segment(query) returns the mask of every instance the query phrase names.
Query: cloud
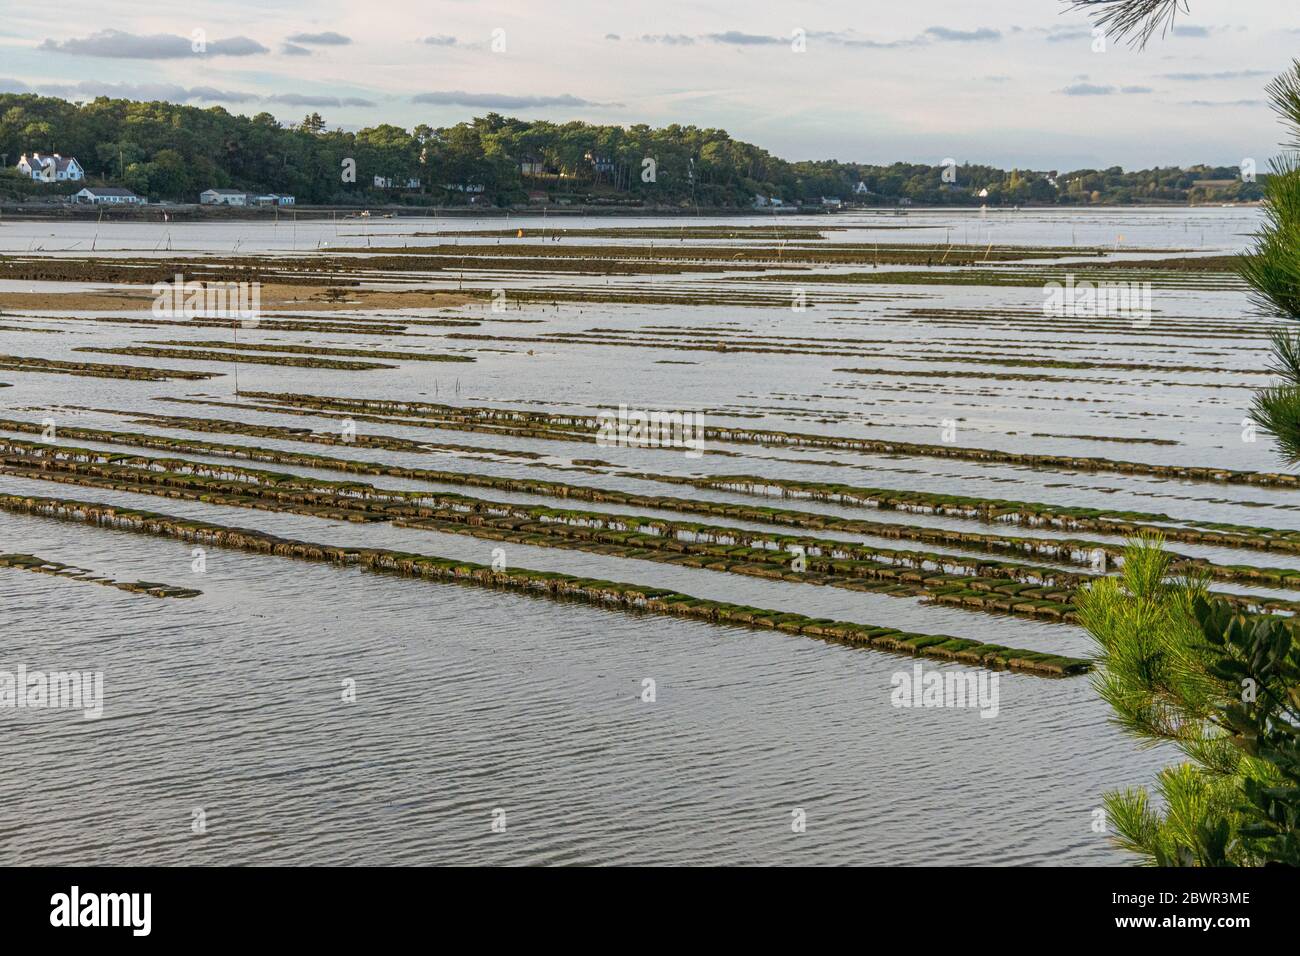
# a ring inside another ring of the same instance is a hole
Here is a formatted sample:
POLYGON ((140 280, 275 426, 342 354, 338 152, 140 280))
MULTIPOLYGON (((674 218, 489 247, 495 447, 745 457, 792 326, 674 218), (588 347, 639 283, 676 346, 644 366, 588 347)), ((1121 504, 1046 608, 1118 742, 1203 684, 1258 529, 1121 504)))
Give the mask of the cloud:
POLYGON ((1266 105, 1266 101, 1259 99, 1238 99, 1240 100, 1222 101, 1194 100, 1188 101, 1182 101, 1181 105, 1204 107, 1258 107, 1266 105))
POLYGON ((1128 86, 1118 87, 1111 85, 1101 85, 1089 83, 1076 83, 1059 90, 1062 94, 1072 96, 1092 96, 1122 94, 1146 94, 1154 91, 1149 87, 1143 86, 1128 86))
POLYGON ((788 38, 745 33, 740 31, 731 30, 720 33, 714 33, 706 34, 704 38, 716 43, 745 46, 783 44, 789 42, 788 38))
POLYGON ((925 35, 903 40, 881 41, 840 34, 816 34, 814 39, 825 39, 835 44, 850 48, 881 49, 894 49, 921 46, 930 41, 925 35))
POLYGON ((1174 73, 1160 74, 1161 78, 1180 81, 1197 81, 1220 80, 1266 76, 1272 75, 1271 71, 1261 70, 1249 70, 1242 70, 1196 73, 1174 73))
POLYGON ((288 36, 287 41, 300 44, 335 46, 349 45, 352 41, 350 37, 331 31, 316 33, 299 33, 288 36))
POLYGON ((930 27, 924 31, 926 35, 942 41, 961 42, 979 42, 1000 39, 1002 35, 1000 31, 988 28, 981 28, 971 31, 955 30, 937 26, 930 27))
POLYGON ((88 80, 75 83, 53 83, 40 85, 37 90, 44 95, 56 96, 68 99, 87 99, 103 96, 142 102, 163 101, 182 103, 190 101, 244 103, 261 99, 257 94, 223 90, 208 86, 186 87, 173 84, 142 84, 118 83, 88 80))
POLYGON ((661 34, 657 35, 645 34, 638 39, 642 42, 651 43, 658 43, 668 45, 693 45, 696 41, 694 37, 682 34, 661 34))
POLYGON ((211 102, 216 101, 240 103, 252 101, 259 98, 256 94, 234 91, 228 91, 206 86, 190 87, 188 99, 211 102))
POLYGON ((0 78, 0 93, 35 93, 72 100, 92 99, 99 96, 143 102, 162 101, 177 103, 211 103, 215 102, 236 104, 262 102, 305 107, 373 107, 377 105, 374 101, 358 97, 321 96, 287 93, 265 96, 261 94, 224 89, 203 85, 191 87, 165 83, 150 83, 136 84, 88 80, 77 82, 56 82, 40 84, 34 87, 17 79, 0 78))
POLYGON ((83 38, 73 38, 62 41, 47 39, 39 46, 41 50, 84 56, 136 59, 175 59, 198 55, 219 56, 245 56, 266 53, 270 50, 258 42, 242 36, 204 42, 202 51, 194 49, 199 41, 192 38, 168 34, 138 35, 111 29, 107 29, 83 38))
POLYGON ((242 36, 208 42, 204 53, 208 55, 244 56, 269 53, 269 49, 256 41, 242 36))
MULTIPOLYGON (((978 42, 1001 39, 1001 31, 987 28, 966 31, 937 26, 927 29, 915 37, 895 40, 878 40, 858 35, 855 31, 808 31, 804 34, 808 39, 822 41, 847 48, 892 49, 918 46, 933 42, 978 42)), ((756 47, 783 46, 792 43, 794 35, 753 34, 737 29, 696 35, 676 34, 644 34, 636 38, 639 42, 669 45, 692 45, 698 43, 710 43, 740 47, 756 47)), ((617 34, 608 34, 605 39, 619 39, 617 34)))
POLYGON ((1091 29, 1084 27, 1054 27, 1048 30, 1045 39, 1051 43, 1085 40, 1091 40, 1093 36, 1091 29))
POLYGON ((284 42, 281 47, 281 52, 283 55, 296 56, 311 56, 312 52, 305 47, 289 42, 284 42))
POLYGON ((454 105, 500 109, 523 109, 556 106, 578 108, 623 105, 610 103, 597 103, 567 94, 543 96, 534 96, 493 93, 471 93, 463 91, 437 91, 413 95, 412 102, 435 105, 454 105))
POLYGON ((345 107, 349 106, 364 107, 375 107, 377 103, 365 99, 352 97, 342 98, 329 96, 309 95, 290 93, 284 93, 268 96, 266 101, 285 105, 309 107, 345 107))
POLYGON ((1105 95, 1113 94, 1116 87, 1099 85, 1087 83, 1077 83, 1063 88, 1060 92, 1066 95, 1072 96, 1105 95))
POLYGON ((1192 25, 1175 25, 1171 30, 1172 35, 1193 38, 1208 38, 1212 32, 1210 28, 1192 25))
POLYGON ((423 38, 422 42, 427 45, 442 46, 454 46, 459 42, 455 36, 445 35, 433 35, 423 38))

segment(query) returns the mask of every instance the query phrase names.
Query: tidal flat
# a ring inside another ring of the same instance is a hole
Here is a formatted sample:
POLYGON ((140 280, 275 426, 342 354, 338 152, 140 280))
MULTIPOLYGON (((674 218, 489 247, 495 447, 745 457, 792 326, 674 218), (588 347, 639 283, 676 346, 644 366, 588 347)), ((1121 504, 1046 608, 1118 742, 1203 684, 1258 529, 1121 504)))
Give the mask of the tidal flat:
POLYGON ((1123 737, 1090 683, 1092 644, 1074 621, 1073 596, 1096 575, 1114 573, 1130 535, 1160 531, 1185 571, 1248 612, 1292 614, 1300 601, 1300 481, 1247 421, 1252 389, 1265 385, 1271 319, 1257 315, 1231 263, 1260 216, 1244 208, 870 212, 764 218, 518 218, 176 223, 6 221, 0 225, 0 601, 7 663, 104 673, 103 717, 32 709, 4 713, 7 753, 25 772, 0 779, 0 854, 11 864, 201 864, 1120 864, 1128 859, 1091 826, 1105 791, 1144 784, 1179 755, 1123 737), (898 706, 890 691, 919 664, 927 672, 996 675, 997 708, 898 706), (175 281, 250 286, 262 293, 254 312, 159 310, 157 289, 175 281), (1060 289, 1121 289, 1062 315, 1060 289))

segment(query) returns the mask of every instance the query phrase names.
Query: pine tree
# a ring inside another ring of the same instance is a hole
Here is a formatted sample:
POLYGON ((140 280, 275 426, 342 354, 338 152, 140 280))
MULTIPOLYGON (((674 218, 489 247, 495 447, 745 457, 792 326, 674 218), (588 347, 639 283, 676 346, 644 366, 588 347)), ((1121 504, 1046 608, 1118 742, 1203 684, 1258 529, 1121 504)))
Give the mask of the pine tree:
POLYGON ((1273 862, 1300 863, 1300 645, 1290 620, 1273 615, 1241 616, 1223 601, 1210 600, 1204 578, 1169 579, 1170 558, 1159 535, 1136 539, 1127 547, 1120 576, 1097 579, 1075 599, 1079 618, 1099 648, 1095 687, 1114 712, 1113 722, 1148 745, 1167 742, 1182 751, 1189 761, 1160 771, 1155 787, 1163 806, 1157 807, 1142 788, 1107 793, 1104 798, 1108 824, 1116 830, 1116 843, 1156 866, 1254 866, 1273 862))
MULTIPOLYGON (((1290 71, 1276 78, 1267 88, 1274 107, 1289 129, 1288 151, 1271 163, 1272 174, 1265 185, 1264 223, 1250 252, 1241 258, 1239 272, 1252 287, 1254 300, 1263 311, 1290 319, 1300 319, 1300 60, 1295 60, 1290 71)), ((1291 464, 1300 462, 1300 333, 1283 327, 1274 333, 1272 371, 1281 377, 1283 383, 1256 393, 1251 417, 1266 431, 1274 436, 1284 458, 1291 464)))

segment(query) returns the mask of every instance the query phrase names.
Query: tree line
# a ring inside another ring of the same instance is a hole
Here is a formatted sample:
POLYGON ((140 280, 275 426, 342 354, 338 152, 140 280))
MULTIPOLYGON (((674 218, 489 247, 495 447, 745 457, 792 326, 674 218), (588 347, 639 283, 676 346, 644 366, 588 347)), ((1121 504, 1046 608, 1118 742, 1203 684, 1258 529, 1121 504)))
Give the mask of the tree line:
POLYGON ((898 163, 879 165, 833 161, 787 161, 719 130, 673 124, 661 128, 527 121, 493 113, 448 127, 378 125, 355 132, 329 128, 318 112, 287 126, 265 111, 250 117, 212 108, 101 97, 83 104, 29 94, 0 94, 0 154, 10 175, 0 177, 0 191, 19 196, 51 188, 21 183, 12 170, 20 154, 36 151, 76 156, 93 183, 125 186, 151 199, 193 202, 205 188, 229 188, 293 194, 300 203, 335 204, 391 202, 444 205, 470 201, 511 206, 541 192, 550 198, 718 208, 751 207, 757 196, 787 204, 819 203, 823 197, 872 205, 1112 204, 1252 200, 1262 197, 1261 185, 1237 167, 1191 166, 1146 169, 1006 170, 986 165, 898 163))

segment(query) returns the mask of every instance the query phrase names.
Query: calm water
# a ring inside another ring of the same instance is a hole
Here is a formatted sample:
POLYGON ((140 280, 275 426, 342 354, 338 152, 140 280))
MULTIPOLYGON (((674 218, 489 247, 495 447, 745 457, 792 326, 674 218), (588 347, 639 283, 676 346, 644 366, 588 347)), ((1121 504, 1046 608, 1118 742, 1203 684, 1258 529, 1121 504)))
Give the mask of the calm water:
MULTIPOLYGON (((0 711, 0 863, 685 863, 1060 864, 1129 862, 1090 826, 1104 790, 1147 784, 1175 753, 1139 748, 1112 728, 1087 679, 1052 680, 1002 673, 999 712, 891 707, 891 678, 914 660, 778 634, 656 618, 213 549, 199 575, 185 543, 0 514, 0 552, 33 553, 125 581, 150 580, 202 589, 193 600, 161 600, 25 572, 0 569, 0 667, 103 670, 106 715, 94 722, 67 711, 0 711), (791 832, 793 811, 806 812, 806 833, 791 832), (655 681, 655 702, 641 700, 644 680, 655 681)), ((433 337, 313 336, 314 345, 468 351, 478 362, 454 366, 410 362, 376 373, 240 365, 240 388, 585 410, 616 405, 701 409, 712 422, 937 442, 943 419, 957 418, 962 441, 981 447, 1280 470, 1269 443, 1241 441, 1250 387, 1256 385, 1264 341, 1242 290, 1158 290, 1151 334, 1116 336, 1103 327, 1036 328, 1013 318, 989 327, 905 315, 905 308, 1038 309, 1040 289, 939 286, 871 287, 919 297, 809 309, 601 304, 490 313, 482 305, 463 308, 485 334, 537 336, 608 328, 632 341, 676 327, 796 341, 855 339, 844 355, 730 353, 444 339, 441 328, 412 329, 433 337), (972 378, 869 379, 839 371, 845 367, 964 369, 959 356, 1010 347, 1049 357, 1205 366, 1210 372, 1072 370, 1060 385, 972 378), (1233 339, 1161 332, 1178 322, 1222 327, 1233 339), (1102 443, 1113 435, 1171 441, 1162 445, 1102 443)), ((1293 492, 947 461, 741 445, 699 460, 659 451, 372 424, 373 432, 548 455, 545 461, 346 449, 349 457, 727 501, 757 500, 619 475, 621 471, 722 474, 757 470, 784 477, 1165 513, 1176 518, 1300 528, 1293 492), (593 475, 568 463, 597 456, 613 464, 593 475)), ((161 402, 163 396, 235 400, 229 363, 89 355, 74 347, 231 338, 226 330, 93 325, 50 314, 21 320, 51 333, 0 330, 0 352, 223 372, 208 382, 142 383, 0 371, 0 410, 7 418, 176 434, 130 418, 143 411, 326 429, 336 420, 161 402)), ((968 613, 904 599, 509 544, 512 565, 671 586, 694 595, 1072 654, 1087 654, 1087 636, 1072 626, 968 613)), ((836 216, 830 224, 924 226, 873 233, 830 233, 832 241, 964 242, 1067 244, 1219 251, 1240 248, 1258 213, 1251 209, 836 216)), ((289 251, 336 245, 427 243, 416 231, 504 227, 498 220, 345 223, 204 225, 3 223, 0 249, 98 250, 289 251)), ((0 477, 0 490, 120 503, 316 540, 402 548, 490 562, 493 541, 255 511, 0 477)), ((973 523, 787 500, 781 506, 890 521, 973 528, 973 523)), ((740 275, 656 276, 684 288, 740 289, 740 275)), ((470 285, 602 284, 572 277, 475 277, 470 285)), ((1286 562, 1274 556, 1184 545, 1180 550, 1234 563, 1286 562)), ((332 454, 340 449, 227 435, 211 439, 332 454)), ((297 332, 240 331, 240 341, 303 342, 297 332)), ((621 227, 630 221, 591 218, 566 225, 621 227)), ((373 477, 381 487, 436 487, 373 477)), ((471 490, 506 501, 547 499, 471 490)))
MULTIPOLYGON (((272 222, 63 222, 11 220, 0 223, 0 252, 65 251, 76 253, 126 251, 145 253, 172 251, 243 253, 347 247, 422 245, 437 241, 437 233, 525 229, 525 240, 541 242, 540 232, 568 229, 689 228, 696 224, 734 226, 748 230, 765 225, 829 227, 829 242, 932 243, 985 243, 1149 249, 1234 250, 1245 246, 1259 219, 1259 208, 1246 206, 1151 209, 916 210, 899 217, 890 211, 838 213, 830 216, 752 215, 699 219, 684 217, 617 217, 526 213, 489 217, 403 217, 399 219, 306 219, 287 214, 272 222)), ((636 240, 623 236, 613 239, 582 239, 583 243, 607 241, 622 243, 636 240)), ((680 241, 713 245, 729 239, 684 239, 680 241)), ((474 241, 460 237, 447 242, 474 241)))

